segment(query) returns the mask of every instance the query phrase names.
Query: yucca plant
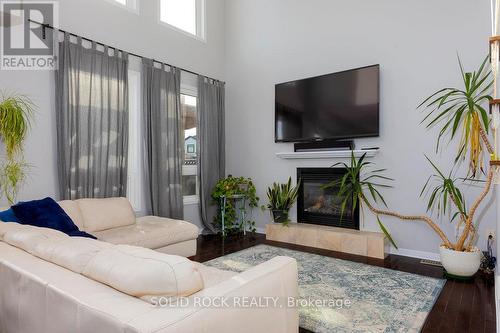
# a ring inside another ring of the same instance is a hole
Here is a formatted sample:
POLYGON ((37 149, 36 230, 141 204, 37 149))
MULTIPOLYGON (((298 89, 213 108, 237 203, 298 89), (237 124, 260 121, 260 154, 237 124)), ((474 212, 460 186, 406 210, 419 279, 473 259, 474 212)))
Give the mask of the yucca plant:
POLYGON ((275 222, 283 223, 285 225, 289 224, 288 212, 292 205, 296 202, 298 195, 300 181, 296 186, 292 186, 292 181, 290 176, 288 182, 283 184, 275 183, 267 189, 267 195, 269 202, 267 207, 273 215, 275 222))
POLYGON ((28 97, 21 95, 7 95, 3 94, 0 104, 0 140, 5 144, 6 160, 2 165, 0 172, 0 183, 1 191, 11 205, 14 203, 20 186, 25 179, 28 166, 24 161, 23 154, 23 145, 28 132, 30 128, 30 124, 34 114, 34 104, 28 97))
POLYGON ((490 122, 488 113, 482 105, 493 98, 489 95, 493 82, 490 71, 487 65, 489 57, 485 58, 478 70, 471 73, 465 72, 458 56, 458 61, 462 79, 464 85, 463 89, 455 88, 445 88, 436 92, 422 102, 417 108, 426 107, 427 114, 422 121, 429 128, 437 124, 441 124, 436 146, 438 151, 442 139, 447 133, 452 141, 460 132, 460 139, 455 161, 466 158, 469 154, 469 176, 476 177, 478 169, 484 171, 483 158, 483 153, 485 146, 489 153, 493 153, 493 149, 489 143, 487 136, 490 122))
POLYGON ((380 227, 390 241, 395 245, 389 233, 380 220, 380 215, 392 216, 403 220, 418 221, 423 221, 437 233, 446 249, 457 251, 473 252, 477 227, 474 223, 474 215, 491 188, 494 173, 491 167, 486 173, 483 163, 483 149, 487 150, 492 158, 496 158, 494 151, 488 139, 488 130, 490 119, 484 105, 491 99, 489 93, 492 86, 487 65, 488 57, 481 65, 478 70, 472 73, 465 73, 459 58, 459 65, 464 84, 464 90, 449 88, 442 89, 427 98, 419 107, 427 106, 428 113, 423 120, 428 128, 435 125, 441 125, 436 147, 439 151, 439 144, 445 135, 449 135, 450 141, 456 136, 460 128, 462 133, 455 161, 455 165, 469 154, 469 174, 475 182, 479 170, 487 175, 482 192, 468 209, 463 195, 458 186, 461 179, 453 176, 453 170, 446 175, 426 156, 436 173, 429 177, 422 189, 420 196, 428 195, 427 212, 437 212, 438 217, 450 213, 450 221, 459 220, 459 226, 464 225, 463 230, 455 242, 451 241, 437 224, 429 216, 421 215, 404 215, 393 211, 380 209, 375 207, 378 203, 388 207, 378 188, 389 186, 382 182, 390 179, 381 174, 385 169, 369 171, 373 163, 365 161, 365 154, 358 161, 353 154, 349 165, 342 163, 343 167, 348 170, 344 177, 328 185, 332 187, 337 187, 339 195, 343 198, 342 207, 342 213, 350 199, 355 206, 358 204, 367 208, 375 214, 380 227))
MULTIPOLYGON (((369 198, 375 203, 379 202, 387 207, 386 201, 378 189, 392 187, 385 182, 394 180, 383 175, 385 169, 367 170, 374 164, 365 160, 367 154, 363 154, 358 160, 352 152, 349 165, 343 162, 337 163, 331 167, 343 167, 346 171, 342 178, 333 181, 323 186, 324 189, 333 188, 338 190, 338 196, 342 199, 341 206, 341 217, 343 217, 345 212, 346 207, 350 204, 354 211, 359 205, 362 209, 365 206, 373 211, 369 198)), ((381 230, 382 230, 390 242, 397 248, 397 246, 387 229, 380 220, 379 216, 376 212, 377 221, 381 230)))
POLYGON ((453 176, 453 169, 447 176, 426 156, 428 161, 436 172, 430 176, 424 185, 420 194, 421 198, 428 192, 430 192, 427 205, 427 212, 436 211, 438 216, 441 216, 453 213, 451 217, 451 221, 455 220, 457 216, 460 216, 460 220, 464 222, 467 217, 467 210, 464 196, 458 186, 458 182, 463 180, 453 176))

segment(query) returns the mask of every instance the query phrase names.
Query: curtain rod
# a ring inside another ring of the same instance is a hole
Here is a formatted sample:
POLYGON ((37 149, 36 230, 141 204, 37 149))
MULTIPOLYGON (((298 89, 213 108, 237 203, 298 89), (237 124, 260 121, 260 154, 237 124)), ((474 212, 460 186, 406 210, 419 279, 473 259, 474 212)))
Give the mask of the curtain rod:
MULTIPOLYGON (((42 23, 28 18, 29 22, 37 24, 41 26, 43 30, 42 34, 45 39, 45 30, 46 28, 59 31, 63 33, 67 33, 71 36, 75 37, 80 38, 89 42, 95 43, 115 50, 121 51, 121 49, 113 46, 108 45, 104 43, 79 35, 60 29, 54 27, 48 24, 42 23)), ((153 59, 152 60, 157 63, 166 65, 170 67, 175 67, 182 71, 195 75, 200 75, 214 81, 225 83, 226 82, 213 78, 209 77, 181 67, 174 66, 170 64, 160 61, 153 59)), ((126 52, 130 55, 139 58, 144 58, 148 59, 148 58, 132 52, 126 52)))

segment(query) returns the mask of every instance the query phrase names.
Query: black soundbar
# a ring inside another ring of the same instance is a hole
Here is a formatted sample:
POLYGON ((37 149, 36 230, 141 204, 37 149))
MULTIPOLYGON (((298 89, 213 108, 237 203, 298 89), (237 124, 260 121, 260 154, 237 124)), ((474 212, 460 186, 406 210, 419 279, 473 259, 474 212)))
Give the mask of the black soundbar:
POLYGON ((354 150, 354 140, 322 140, 320 141, 308 142, 294 143, 294 151, 297 152, 312 151, 335 150, 354 150))

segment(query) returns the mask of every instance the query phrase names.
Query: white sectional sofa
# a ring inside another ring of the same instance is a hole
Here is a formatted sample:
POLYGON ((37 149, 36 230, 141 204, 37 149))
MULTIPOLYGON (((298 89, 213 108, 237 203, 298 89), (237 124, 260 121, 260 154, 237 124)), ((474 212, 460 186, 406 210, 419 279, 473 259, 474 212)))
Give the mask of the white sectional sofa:
POLYGON ((81 199, 73 201, 67 200, 58 202, 80 230, 90 233, 102 241, 114 244, 124 244, 149 248, 164 253, 178 255, 186 257, 195 256, 199 231, 197 226, 185 221, 149 216, 136 218, 133 209, 127 198, 107 198, 105 199, 81 199))
POLYGON ((86 238, 70 237, 55 230, 0 222, 0 332, 5 333, 67 333, 147 333, 250 333, 259 332, 290 333, 298 331, 298 312, 296 307, 221 307, 196 305, 195 298, 212 299, 219 297, 278 297, 283 300, 298 296, 296 260, 285 257, 278 257, 239 274, 217 270, 190 261, 184 257, 168 255, 143 248, 124 245, 114 245, 86 238), (153 296, 185 297, 189 302, 189 306, 154 306, 153 296))

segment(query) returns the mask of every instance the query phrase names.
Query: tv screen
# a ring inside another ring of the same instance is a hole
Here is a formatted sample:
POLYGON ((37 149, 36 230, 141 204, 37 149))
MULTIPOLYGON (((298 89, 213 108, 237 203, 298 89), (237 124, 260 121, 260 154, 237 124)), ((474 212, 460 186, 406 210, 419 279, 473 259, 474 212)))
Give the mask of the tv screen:
POLYGON ((283 142, 317 141, 328 139, 342 139, 379 136, 379 65, 366 67, 300 80, 277 84, 275 88, 275 142, 283 142))

